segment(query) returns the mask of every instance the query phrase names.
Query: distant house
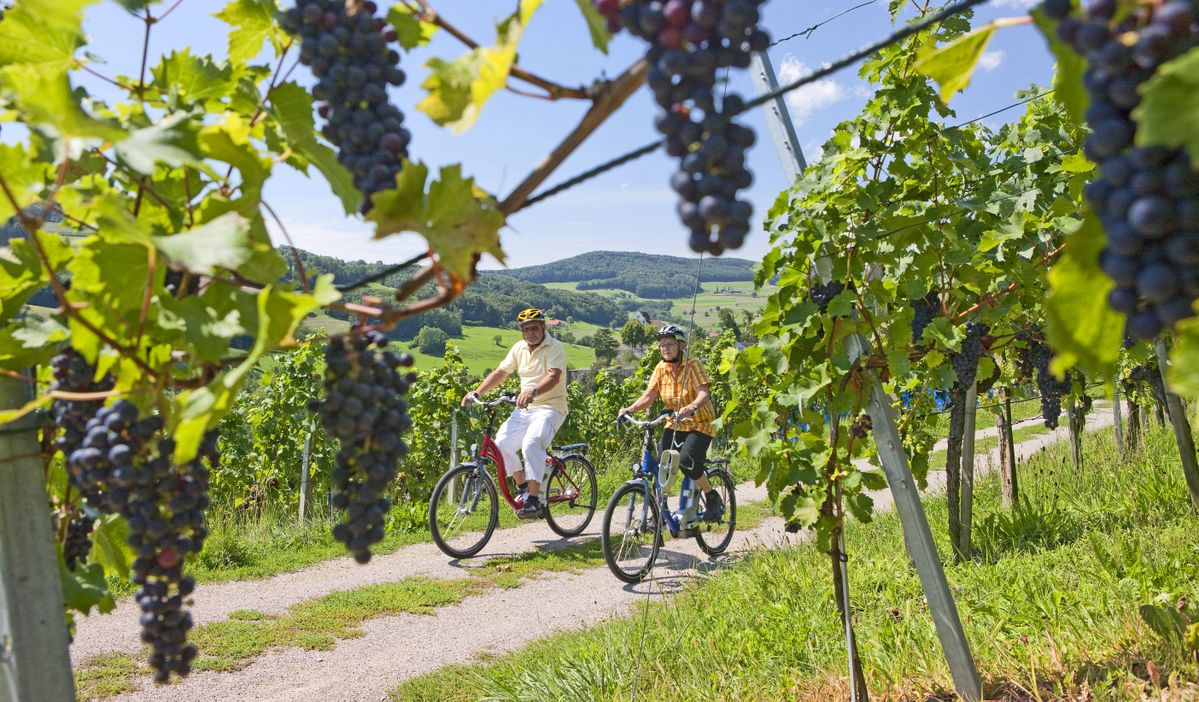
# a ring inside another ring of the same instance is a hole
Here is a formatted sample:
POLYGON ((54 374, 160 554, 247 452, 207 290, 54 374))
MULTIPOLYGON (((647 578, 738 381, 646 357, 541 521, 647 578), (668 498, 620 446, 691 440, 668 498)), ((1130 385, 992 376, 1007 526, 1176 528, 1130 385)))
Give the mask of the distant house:
POLYGON ((707 336, 710 338, 719 338, 722 334, 721 332, 717 331, 711 331, 713 332, 709 332, 707 336))
POLYGON ((649 315, 644 311, 638 311, 634 314, 633 319, 639 323, 643 324, 647 324, 651 322, 649 315))
POLYGON ((558 319, 550 319, 546 321, 547 327, 555 327, 563 325, 565 321, 558 319))

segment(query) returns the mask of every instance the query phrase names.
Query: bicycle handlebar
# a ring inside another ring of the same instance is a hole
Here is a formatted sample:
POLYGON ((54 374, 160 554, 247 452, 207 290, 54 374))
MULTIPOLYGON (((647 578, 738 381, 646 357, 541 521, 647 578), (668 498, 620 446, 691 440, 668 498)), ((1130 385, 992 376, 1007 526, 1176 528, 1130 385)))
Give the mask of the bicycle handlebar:
POLYGON ((674 411, 666 410, 654 419, 650 420, 638 420, 627 414, 618 415, 617 422, 619 423, 623 422, 631 426, 640 428, 656 426, 662 423, 668 419, 679 419, 674 411))
POLYGON ((516 400, 515 396, 508 394, 502 395, 491 401, 484 401, 476 394, 473 393, 467 397, 471 397, 471 403, 477 405, 483 406, 485 408, 491 408, 506 403, 511 404, 515 404, 516 400))

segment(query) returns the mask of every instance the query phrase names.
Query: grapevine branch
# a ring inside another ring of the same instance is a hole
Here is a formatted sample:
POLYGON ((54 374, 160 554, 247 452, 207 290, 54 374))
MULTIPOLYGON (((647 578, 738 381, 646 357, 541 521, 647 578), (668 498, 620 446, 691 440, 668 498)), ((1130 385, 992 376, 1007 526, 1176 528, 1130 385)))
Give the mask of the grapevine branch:
POLYGON ((55 273, 54 269, 37 233, 40 229, 40 223, 35 223, 25 214, 15 196, 6 178, 0 172, 0 186, 13 208, 22 226, 28 234, 28 239, 46 270, 49 281, 67 316, 75 320, 108 345, 129 357, 150 376, 157 376, 156 372, 133 353, 79 314, 77 309, 67 300, 67 290, 55 273))
MULTIPOLYGON (((514 77, 545 90, 547 99, 554 100, 566 98, 587 100, 593 98, 584 87, 570 88, 541 77, 513 64, 509 72, 514 77)), ((414 7, 406 2, 404 4, 419 20, 439 27, 472 50, 479 48, 479 44, 464 33, 433 8, 424 0, 416 0, 418 7, 414 7)), ((529 95, 509 87, 508 89, 519 94, 529 95)))
MULTIPOLYGON (((848 55, 818 70, 745 103, 740 111, 730 114, 730 118, 804 86, 825 78, 881 50, 987 1, 983 0, 963 0, 937 13, 897 31, 887 37, 848 55)), ((659 140, 654 144, 641 147, 617 157, 537 197, 538 201, 568 189, 617 166, 649 153, 662 144, 665 140, 659 140)), ((504 202, 501 209, 507 214, 517 211, 528 197, 528 193, 515 200, 515 193, 504 202)))

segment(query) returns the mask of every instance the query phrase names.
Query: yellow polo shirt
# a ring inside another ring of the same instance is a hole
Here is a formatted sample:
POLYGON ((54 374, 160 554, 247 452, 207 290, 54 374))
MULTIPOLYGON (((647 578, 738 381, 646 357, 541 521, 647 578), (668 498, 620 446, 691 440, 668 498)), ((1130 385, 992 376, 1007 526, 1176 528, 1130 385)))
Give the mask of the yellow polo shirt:
POLYGON ((567 395, 567 359, 564 344, 547 334, 540 345, 531 351, 526 341, 522 340, 513 345, 507 355, 499 365, 500 369, 510 374, 516 371, 519 375, 521 391, 531 390, 541 381, 551 368, 561 369, 561 380, 548 391, 538 393, 529 406, 534 407, 547 406, 564 415, 568 412, 567 395))

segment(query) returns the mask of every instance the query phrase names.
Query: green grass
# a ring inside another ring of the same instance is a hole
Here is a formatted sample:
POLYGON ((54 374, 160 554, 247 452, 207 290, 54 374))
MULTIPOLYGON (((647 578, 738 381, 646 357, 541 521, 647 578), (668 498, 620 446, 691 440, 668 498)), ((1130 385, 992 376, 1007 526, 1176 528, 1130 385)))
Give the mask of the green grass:
MULTIPOLYGON (((494 369, 502 360, 512 345, 521 339, 520 331, 490 327, 463 327, 463 338, 451 338, 450 342, 458 349, 468 369, 475 374, 481 374, 490 369, 494 369), (498 346, 493 339, 498 334, 501 338, 501 342, 498 346)), ((593 349, 575 344, 566 344, 568 363, 571 368, 588 368, 594 365, 595 355, 593 349)), ((416 361, 415 368, 419 370, 438 367, 443 363, 442 358, 424 354, 410 344, 402 342, 393 342, 392 347, 411 353, 416 361)))
POLYGON ((133 679, 139 672, 139 662, 132 656, 124 654, 103 654, 89 660, 87 665, 76 669, 74 673, 75 685, 77 697, 82 700, 103 699, 135 690, 133 679))
MULTIPOLYGON (((1199 597, 1199 532, 1189 511, 1179 460, 1169 432, 1158 427, 1141 454, 1119 460, 1110 429, 1086 435, 1086 467, 1077 477, 1068 466, 1068 447, 1061 441, 1020 468, 1024 507, 1008 514, 999 505, 996 479, 981 480, 975 499, 977 557, 945 568, 990 699, 1141 699, 1155 670, 1164 682, 1171 674, 1193 684, 1199 674, 1193 655, 1155 635, 1141 620, 1137 607, 1156 601, 1168 603, 1199 597)), ((811 545, 763 552, 648 611, 645 630, 642 611, 586 631, 558 634, 491 661, 448 667, 409 681, 392 692, 392 700, 623 700, 636 688, 639 700, 846 700, 844 639, 833 601, 829 558, 811 545)), ((848 528, 849 575, 859 653, 875 699, 944 699, 953 686, 919 583, 904 553, 901 527, 893 512, 848 528)), ((930 499, 925 506, 943 557, 948 557, 945 499, 930 499)))

